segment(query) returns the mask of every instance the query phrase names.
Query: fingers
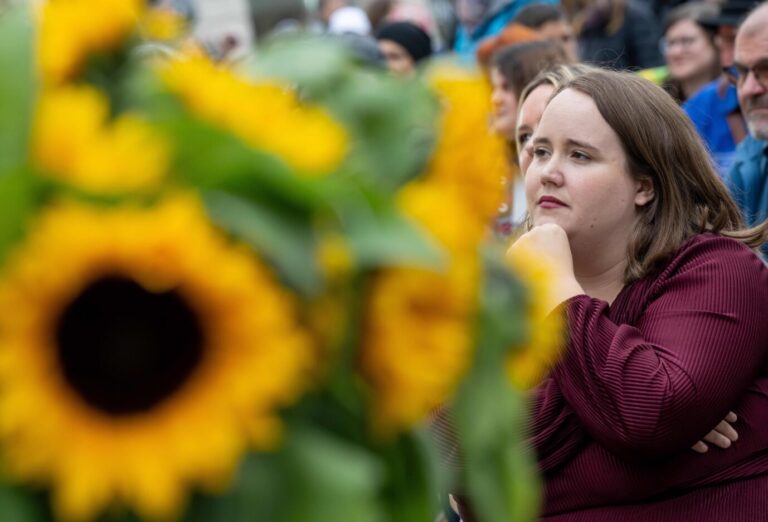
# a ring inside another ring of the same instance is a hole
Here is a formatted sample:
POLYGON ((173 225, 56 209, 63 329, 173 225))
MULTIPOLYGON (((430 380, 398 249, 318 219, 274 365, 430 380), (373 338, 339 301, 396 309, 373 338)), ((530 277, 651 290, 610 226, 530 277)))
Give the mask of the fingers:
POLYGON ((699 441, 691 447, 692 450, 702 454, 707 452, 709 448, 708 447, 704 442, 700 441, 699 441))
POLYGON ((712 444, 720 448, 725 449, 729 448, 734 441, 738 440, 738 432, 730 425, 738 420, 738 416, 730 410, 723 420, 711 431, 690 448, 694 451, 701 453, 706 453, 709 449, 708 443, 712 444))
POLYGON ((729 438, 714 430, 711 430, 708 434, 704 436, 703 440, 707 442, 723 449, 729 448, 732 442, 729 438))
POLYGON ((738 441, 738 434, 736 430, 731 426, 730 422, 734 422, 733 421, 722 420, 716 427, 714 431, 727 438, 732 442, 738 441))
POLYGON ((454 496, 453 495, 449 495, 449 502, 452 509, 456 514, 459 514, 459 510, 457 502, 454 496))

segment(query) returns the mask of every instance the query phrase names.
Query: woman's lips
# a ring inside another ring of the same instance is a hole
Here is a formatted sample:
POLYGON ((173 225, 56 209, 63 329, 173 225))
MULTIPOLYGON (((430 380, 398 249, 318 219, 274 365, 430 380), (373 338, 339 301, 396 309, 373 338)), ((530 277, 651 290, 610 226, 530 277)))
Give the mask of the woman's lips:
POLYGON ((550 209, 556 208, 567 207, 565 203, 558 199, 552 196, 543 196, 539 199, 538 204, 541 208, 550 209))

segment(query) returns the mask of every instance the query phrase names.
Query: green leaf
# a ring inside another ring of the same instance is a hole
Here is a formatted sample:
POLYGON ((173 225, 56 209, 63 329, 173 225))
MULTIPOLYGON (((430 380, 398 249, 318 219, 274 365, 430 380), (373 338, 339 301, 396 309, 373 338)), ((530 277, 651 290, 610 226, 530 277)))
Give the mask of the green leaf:
POLYGON ((273 205, 283 205, 299 211, 313 208, 323 203, 315 181, 298 176, 288 165, 275 156, 251 148, 236 137, 224 131, 166 107, 166 120, 161 123, 168 135, 173 137, 175 148, 174 170, 183 181, 204 190, 227 190, 241 195, 269 199, 273 205))
POLYGON ((482 362, 493 367, 502 365, 510 347, 521 345, 526 336, 525 316, 527 297, 524 289, 504 262, 504 253, 502 248, 487 247, 483 252, 485 275, 481 303, 481 315, 478 336, 478 346, 482 347, 475 356, 479 358, 478 363, 482 362), (491 353, 495 347, 495 352, 491 353))
POLYGON ((10 246, 23 236, 27 222, 36 205, 36 194, 34 181, 27 171, 19 170, 12 173, 0 174, 0 206, 3 210, 0 220, 0 263, 4 259, 10 246))
POLYGON ((4 485, 0 487, 0 520, 16 522, 36 522, 42 520, 44 511, 43 507, 38 500, 28 492, 14 487, 4 485))
POLYGON ((285 450, 293 494, 287 507, 287 522, 381 522, 382 508, 377 498, 377 493, 381 483, 383 471, 373 454, 326 434, 322 434, 308 428, 294 433, 285 450))
POLYGON ((464 383, 455 405, 454 413, 465 459, 465 487, 472 501, 472 505, 481 520, 502 520, 512 522, 526 522, 536 520, 539 508, 539 485, 533 453, 526 445, 524 420, 526 409, 521 399, 508 384, 501 371, 497 375, 477 374, 464 383))
POLYGON ((389 520, 399 522, 422 522, 434 519, 440 508, 438 504, 439 497, 437 457, 430 448, 429 439, 426 433, 404 433, 388 447, 384 449, 384 460, 387 466, 387 483, 385 489, 385 505, 389 513, 389 520))
POLYGON ((213 221, 250 245, 276 267, 278 272, 288 284, 308 295, 318 292, 322 282, 315 261, 315 240, 309 223, 293 215, 269 206, 265 203, 259 204, 229 193, 212 191, 203 194, 206 206, 213 221))
POLYGON ((352 252, 361 266, 376 267, 387 265, 411 265, 436 268, 441 266, 445 259, 441 248, 425 231, 399 213, 393 204, 386 204, 366 207, 352 207, 345 209, 349 214, 342 216, 342 225, 352 252))
POLYGON ((8 8, 0 13, 0 70, 2 74, 0 81, 0 171, 18 167, 26 161, 28 154, 28 142, 33 105, 36 90, 34 66, 36 60, 33 54, 33 31, 29 13, 30 6, 25 2, 13 1, 8 8))

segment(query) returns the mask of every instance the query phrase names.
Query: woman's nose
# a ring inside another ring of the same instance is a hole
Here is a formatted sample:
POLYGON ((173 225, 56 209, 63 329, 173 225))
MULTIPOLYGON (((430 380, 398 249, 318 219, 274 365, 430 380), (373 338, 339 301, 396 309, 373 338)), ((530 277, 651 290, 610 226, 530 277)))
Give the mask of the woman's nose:
POLYGON ((554 157, 550 159, 543 167, 540 180, 543 185, 549 185, 560 186, 563 184, 564 178, 554 157))

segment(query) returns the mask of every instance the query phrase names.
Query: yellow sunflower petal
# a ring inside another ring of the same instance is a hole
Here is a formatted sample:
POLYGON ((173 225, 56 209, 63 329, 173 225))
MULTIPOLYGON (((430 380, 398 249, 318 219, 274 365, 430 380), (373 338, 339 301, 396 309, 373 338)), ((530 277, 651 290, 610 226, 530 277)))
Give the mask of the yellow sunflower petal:
POLYGON ((348 138, 345 129, 322 108, 300 102, 295 93, 285 86, 266 82, 254 83, 228 69, 222 68, 201 57, 189 57, 171 62, 163 71, 162 75, 168 87, 180 97, 199 116, 234 133, 251 146, 275 154, 304 175, 321 175, 330 172, 340 164, 347 152, 348 138))
POLYGON ((68 86, 49 89, 44 92, 39 103, 33 130, 33 159, 38 166, 50 175, 86 190, 103 193, 126 192, 146 190, 157 186, 166 173, 169 160, 168 147, 164 138, 139 116, 129 113, 121 115, 113 122, 108 121, 108 99, 94 88, 82 86, 68 86))
POLYGON ((89 55, 109 51, 117 47, 135 27, 144 8, 145 0, 49 0, 44 3, 40 15, 40 23, 38 43, 38 60, 43 78, 47 83, 59 83, 71 78, 79 72, 89 55))
POLYGON ((556 361, 562 348, 564 319, 559 313, 549 313, 557 303, 551 283, 553 268, 543 261, 536 253, 521 248, 517 248, 506 256, 511 269, 527 289, 527 311, 525 319, 529 333, 527 343, 523 346, 513 347, 507 361, 507 372, 513 384, 522 389, 528 389, 537 384, 556 361))

